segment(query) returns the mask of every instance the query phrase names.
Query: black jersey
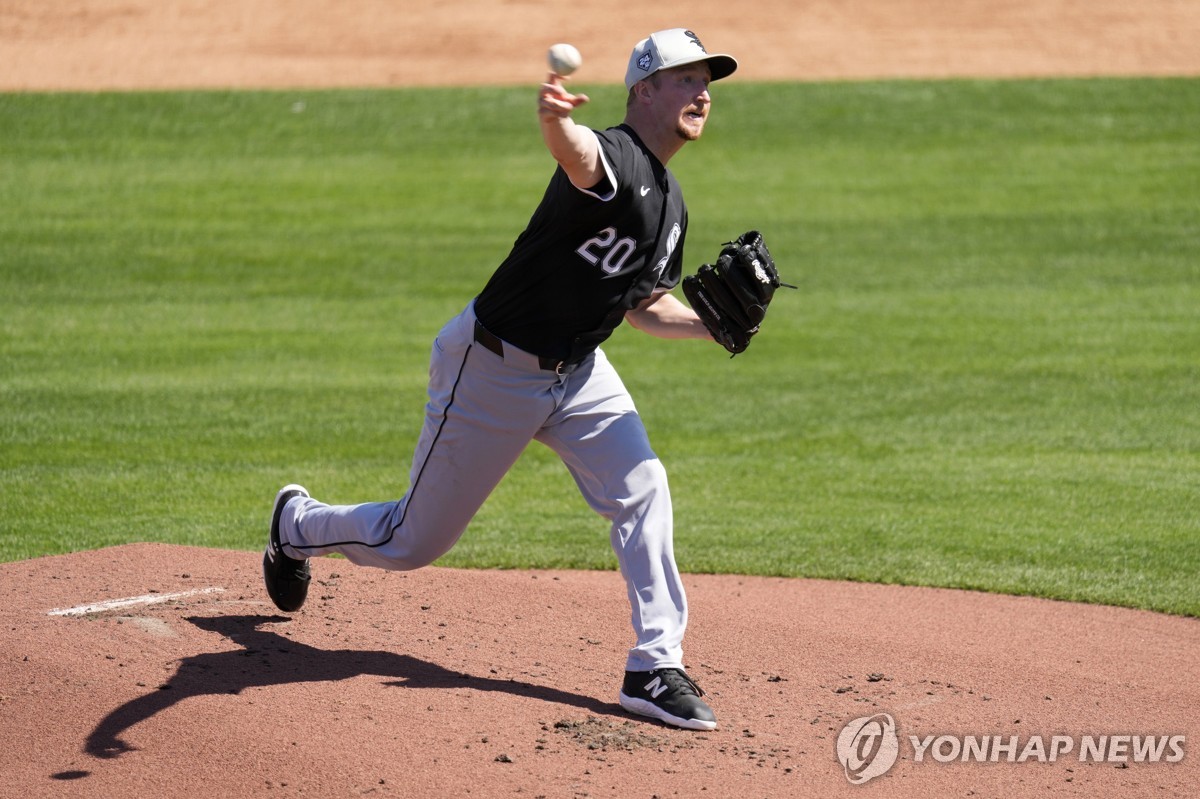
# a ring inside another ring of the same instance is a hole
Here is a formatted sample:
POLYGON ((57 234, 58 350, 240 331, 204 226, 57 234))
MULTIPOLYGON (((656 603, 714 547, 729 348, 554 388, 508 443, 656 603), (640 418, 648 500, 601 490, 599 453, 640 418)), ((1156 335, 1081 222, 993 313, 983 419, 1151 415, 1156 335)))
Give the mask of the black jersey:
POLYGON ((475 310, 480 322, 492 333, 524 350, 545 357, 577 362, 611 335, 629 310, 650 296, 656 287, 673 288, 680 280, 687 214, 680 188, 671 172, 649 151, 630 127, 623 125, 596 132, 606 178, 588 191, 574 187, 561 167, 557 168, 540 204, 510 252, 476 299, 475 310))

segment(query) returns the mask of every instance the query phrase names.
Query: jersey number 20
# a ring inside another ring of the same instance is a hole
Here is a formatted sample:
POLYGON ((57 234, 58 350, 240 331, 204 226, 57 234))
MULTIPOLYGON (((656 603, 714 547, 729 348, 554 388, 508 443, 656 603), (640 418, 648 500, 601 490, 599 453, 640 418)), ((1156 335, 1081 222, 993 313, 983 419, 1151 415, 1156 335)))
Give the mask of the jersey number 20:
POLYGON ((636 241, 629 237, 617 238, 617 230, 612 227, 607 227, 581 245, 576 251, 579 255, 592 265, 598 265, 607 275, 619 272, 636 249, 636 241))

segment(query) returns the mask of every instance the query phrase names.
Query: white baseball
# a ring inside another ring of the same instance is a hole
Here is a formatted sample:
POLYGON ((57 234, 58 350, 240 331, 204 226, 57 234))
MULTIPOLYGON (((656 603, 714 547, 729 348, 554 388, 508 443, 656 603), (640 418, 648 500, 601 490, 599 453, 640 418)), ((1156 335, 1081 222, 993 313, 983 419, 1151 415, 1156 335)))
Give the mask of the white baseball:
POLYGON ((547 60, 551 70, 554 74, 565 77, 570 75, 581 66, 582 58, 577 48, 567 43, 558 43, 551 46, 547 54, 547 60))

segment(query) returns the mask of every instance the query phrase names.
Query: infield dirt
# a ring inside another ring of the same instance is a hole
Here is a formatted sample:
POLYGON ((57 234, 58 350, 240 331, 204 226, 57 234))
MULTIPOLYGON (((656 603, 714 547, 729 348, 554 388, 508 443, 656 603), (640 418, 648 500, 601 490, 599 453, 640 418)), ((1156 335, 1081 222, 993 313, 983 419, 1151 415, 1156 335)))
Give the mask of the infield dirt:
MULTIPOLYGON (((917 763, 907 735, 1046 737, 1183 735, 1198 743, 1200 621, 1136 611, 953 591, 779 579, 690 576, 689 669, 709 693, 722 727, 700 735, 633 720, 614 701, 629 633, 623 585, 615 573, 461 571, 434 567, 405 575, 356 568, 341 560, 316 560, 313 598, 301 613, 280 616, 262 592, 258 554, 134 544, 95 552, 0 565, 0 797, 233 796, 823 797, 827 796, 1080 797, 1191 797, 1200 781, 1192 752, 1179 763, 1060 759, 1052 763, 917 763), (860 787, 850 785, 834 751, 839 732, 851 719, 883 712, 894 716, 901 736, 900 759, 888 774, 860 787), (127 597, 133 604, 84 607, 127 597)), ((0 90, 528 84, 541 80, 547 45, 570 40, 585 53, 580 81, 619 82, 632 41, 655 29, 687 24, 711 47, 740 56, 739 79, 1200 74, 1200 5, 1190 0, 1098 0, 766 2, 693 2, 682 17, 649 3, 569 4, 522 0, 428 3, 225 0, 0 0, 0 90)))
POLYGON ((654 30, 682 25, 696 30, 709 47, 740 57, 739 80, 904 77, 1092 75, 1200 75, 1200 9, 1193 0, 821 0, 694 0, 677 9, 658 2, 567 3, 548 0, 449 0, 444 2, 400 3, 383 0, 173 0, 0 0, 0 90, 201 87, 301 87, 536 83, 541 79, 548 45, 563 40, 577 45, 585 58, 578 80, 620 83, 633 42, 654 30))

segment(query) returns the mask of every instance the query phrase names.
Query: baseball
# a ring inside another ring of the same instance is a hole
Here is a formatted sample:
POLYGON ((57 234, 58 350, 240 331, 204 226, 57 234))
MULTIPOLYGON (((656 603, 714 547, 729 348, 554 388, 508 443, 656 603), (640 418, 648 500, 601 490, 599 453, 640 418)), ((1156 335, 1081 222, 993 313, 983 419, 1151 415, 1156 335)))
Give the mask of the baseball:
POLYGON ((554 74, 565 77, 570 75, 581 66, 582 58, 577 48, 570 44, 564 43, 558 43, 551 46, 547 54, 547 60, 551 70, 554 74))

